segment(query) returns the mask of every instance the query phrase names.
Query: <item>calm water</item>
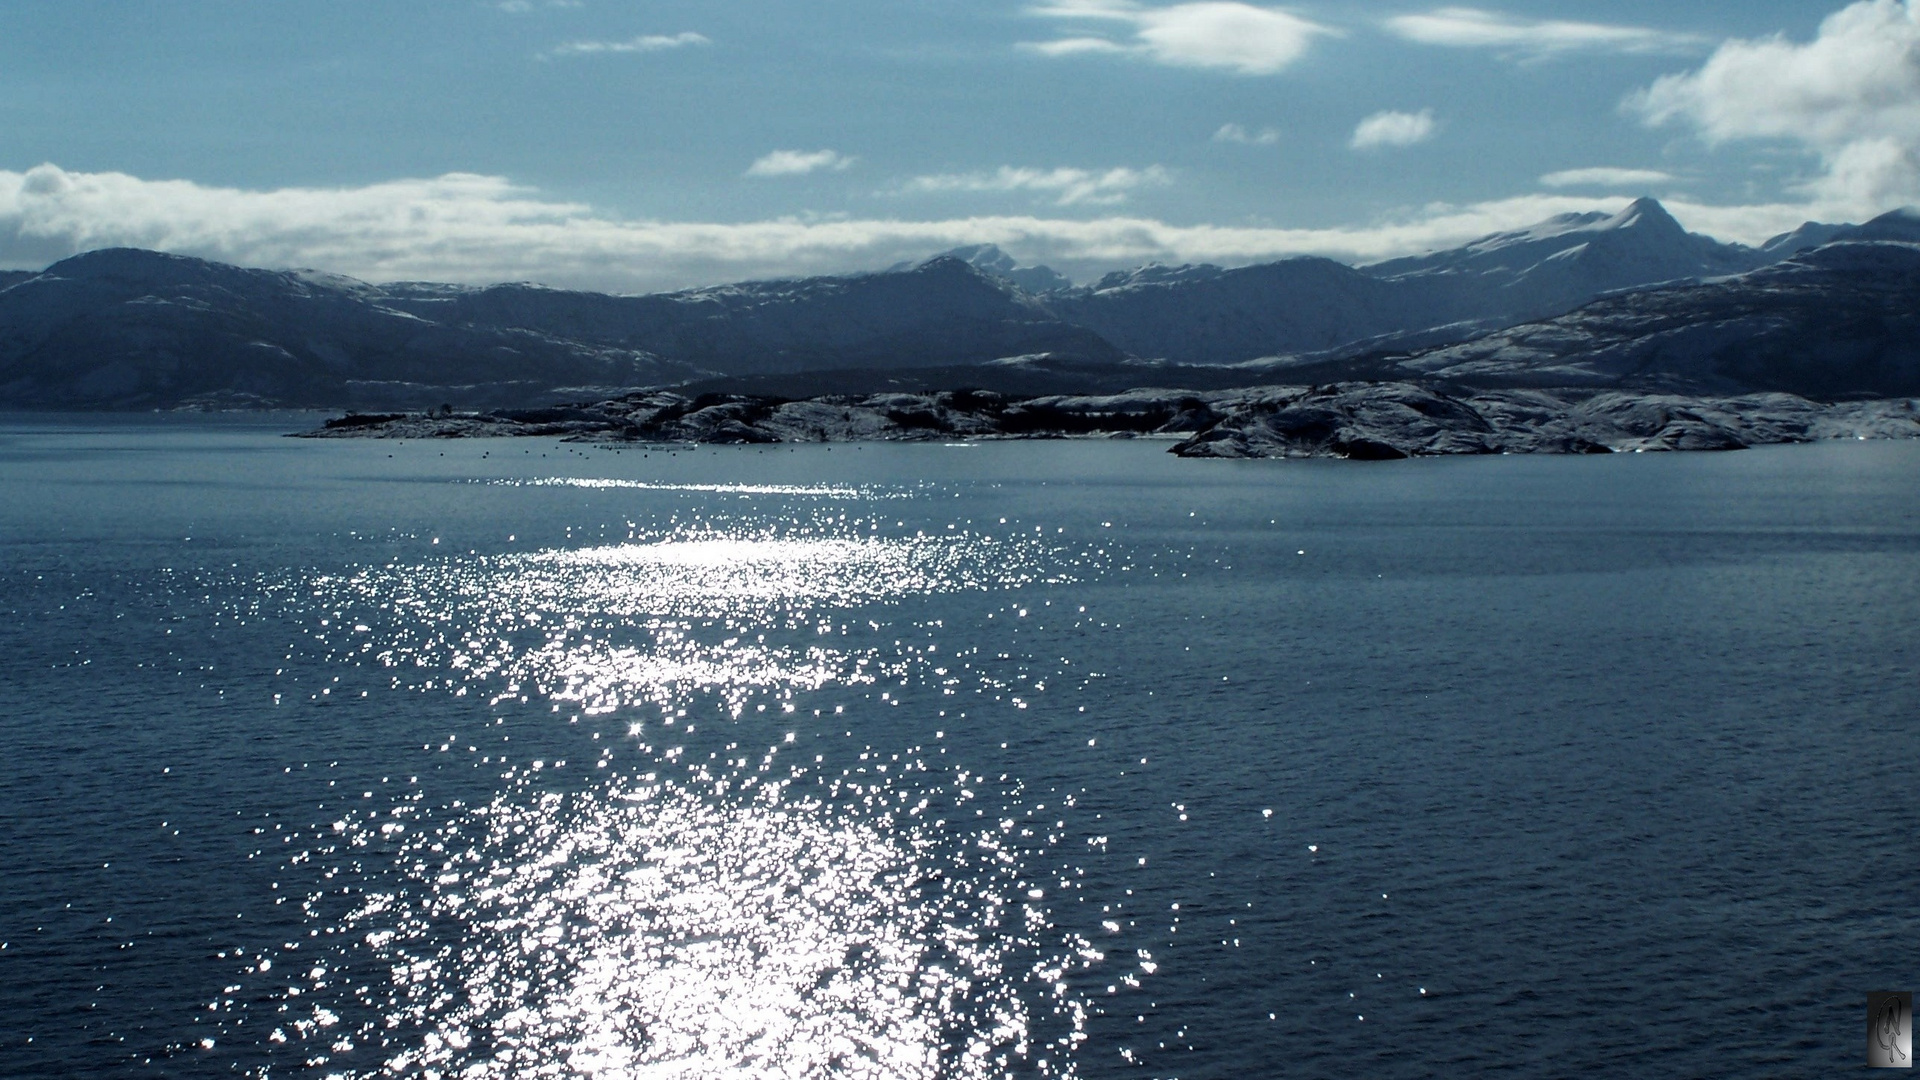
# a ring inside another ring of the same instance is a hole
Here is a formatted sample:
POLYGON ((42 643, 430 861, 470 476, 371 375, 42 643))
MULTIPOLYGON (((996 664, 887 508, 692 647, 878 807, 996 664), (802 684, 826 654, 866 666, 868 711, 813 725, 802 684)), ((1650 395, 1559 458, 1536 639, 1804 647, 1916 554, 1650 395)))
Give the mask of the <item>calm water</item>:
POLYGON ((0 1075, 1134 1077, 1800 1074, 1859 1062, 1864 994, 1919 985, 1920 444, 1856 443, 1707 455, 1361 463, 1184 463, 1146 442, 608 451, 547 442, 315 443, 278 437, 301 422, 11 419, 0 437, 0 1075))

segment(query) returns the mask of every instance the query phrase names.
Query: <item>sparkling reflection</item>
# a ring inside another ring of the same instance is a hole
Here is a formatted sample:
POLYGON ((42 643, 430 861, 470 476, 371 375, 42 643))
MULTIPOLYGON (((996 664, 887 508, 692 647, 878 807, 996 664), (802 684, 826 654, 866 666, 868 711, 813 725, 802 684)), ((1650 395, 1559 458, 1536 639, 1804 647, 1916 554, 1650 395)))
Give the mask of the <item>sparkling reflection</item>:
POLYGON ((881 782, 865 786, 871 809, 788 792, 805 769, 775 771, 777 746, 750 772, 692 769, 684 779, 617 787, 601 795, 504 797, 447 832, 423 835, 401 850, 417 886, 377 894, 349 918, 348 925, 392 971, 400 993, 384 1024, 420 1032, 419 1040, 384 1062, 391 1074, 419 1067, 470 1077, 571 1074, 651 1077, 778 1076, 928 1077, 997 1075, 1014 1059, 1033 1058, 1027 974, 1014 966, 1038 947, 1044 918, 1016 899, 1017 875, 989 831, 975 837, 977 868, 935 828, 915 824, 923 791, 881 782))
POLYGON ((1053 928, 1040 863, 1066 832, 1063 809, 1023 808, 1017 777, 992 784, 929 746, 823 747, 830 732, 786 733, 756 753, 695 733, 695 721, 837 717, 843 707, 892 708, 914 693, 923 707, 971 688, 999 700, 1015 686, 944 654, 925 624, 919 642, 883 641, 883 610, 934 593, 1007 590, 1071 581, 1094 557, 1018 528, 917 530, 825 509, 806 520, 764 524, 677 523, 654 534, 634 525, 628 542, 378 565, 277 584, 282 599, 314 614, 312 638, 329 662, 391 673, 391 690, 483 697, 489 707, 550 709, 592 726, 596 760, 572 766, 515 758, 505 740, 449 737, 427 750, 498 770, 502 785, 481 805, 425 804, 420 793, 383 809, 354 806, 333 822, 324 873, 304 901, 315 936, 348 941, 279 993, 284 1020, 272 1037, 302 1046, 306 1064, 345 1076, 904 1077, 1071 1076, 1088 1011, 1069 979, 1103 957, 1083 939, 1053 928), (358 972, 349 998, 339 971, 358 972))

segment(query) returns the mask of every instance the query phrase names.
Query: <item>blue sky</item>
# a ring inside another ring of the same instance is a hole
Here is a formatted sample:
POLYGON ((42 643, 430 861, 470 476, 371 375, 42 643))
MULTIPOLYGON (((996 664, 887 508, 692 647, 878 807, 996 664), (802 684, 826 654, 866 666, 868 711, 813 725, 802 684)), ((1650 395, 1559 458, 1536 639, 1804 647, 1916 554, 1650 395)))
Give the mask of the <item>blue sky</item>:
POLYGON ((1920 197, 1920 23, 1903 2, 1512 3, 1497 8, 1393 3, 1270 5, 1073 0, 793 4, 529 0, 297 5, 195 1, 92 3, 69 1, 0 8, 0 266, 36 266, 85 248, 125 242, 258 265, 306 265, 375 279, 532 280, 622 290, 666 288, 746 277, 862 269, 968 242, 990 241, 1078 276, 1150 260, 1244 262, 1308 252, 1364 261, 1438 246, 1566 209, 1611 207, 1636 194, 1661 196, 1691 228, 1751 242, 1810 218, 1853 219, 1920 197))

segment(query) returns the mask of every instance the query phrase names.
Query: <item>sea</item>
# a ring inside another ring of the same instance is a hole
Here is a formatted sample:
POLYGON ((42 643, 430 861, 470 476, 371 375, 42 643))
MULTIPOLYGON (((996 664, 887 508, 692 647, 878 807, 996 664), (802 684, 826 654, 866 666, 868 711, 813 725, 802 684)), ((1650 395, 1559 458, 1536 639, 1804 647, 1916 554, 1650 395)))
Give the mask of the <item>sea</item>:
POLYGON ((0 1076, 19 1077, 1147 1078, 1807 1075, 1862 1064, 1865 995, 1920 986, 1920 443, 1852 441, 1727 453, 1487 457, 1392 462, 1179 460, 1154 439, 778 446, 592 445, 546 440, 303 440, 316 417, 0 416, 0 1076))

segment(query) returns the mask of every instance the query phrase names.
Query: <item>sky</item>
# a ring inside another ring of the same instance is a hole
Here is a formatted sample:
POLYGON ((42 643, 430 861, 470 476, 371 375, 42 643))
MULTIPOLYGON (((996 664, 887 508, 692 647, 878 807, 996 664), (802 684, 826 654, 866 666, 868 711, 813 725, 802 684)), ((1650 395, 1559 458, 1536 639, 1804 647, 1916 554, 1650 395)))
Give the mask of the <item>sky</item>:
POLYGON ((533 281, 633 293, 757 278, 869 270, 984 241, 1081 279, 1152 261, 1242 264, 1307 253, 1361 263, 1442 247, 1565 212, 1616 209, 1635 196, 1657 196, 1693 231, 1753 244, 1808 220, 1855 221, 1920 199, 1920 8, 1898 0, 1518 2, 1493 7, 1355 1, 1274 6, 1230 0, 844 0, 830 4, 592 0, 330 0, 322 5, 219 0, 0 0, 0 267, 36 269, 85 249, 128 244, 264 267, 308 267, 374 280, 533 281))

